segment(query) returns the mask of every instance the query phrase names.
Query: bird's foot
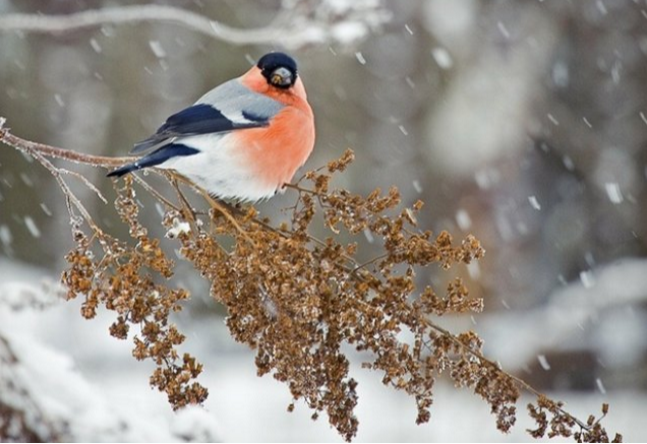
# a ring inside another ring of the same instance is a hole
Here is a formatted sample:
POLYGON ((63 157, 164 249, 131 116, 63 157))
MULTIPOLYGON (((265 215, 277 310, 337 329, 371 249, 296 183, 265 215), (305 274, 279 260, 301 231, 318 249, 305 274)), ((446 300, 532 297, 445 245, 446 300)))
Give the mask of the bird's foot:
MULTIPOLYGON (((256 244, 246 231, 242 228, 233 215, 233 214, 237 212, 235 208, 224 202, 221 202, 209 195, 205 190, 198 186, 188 179, 178 174, 172 174, 172 182, 180 181, 191 186, 194 190, 198 191, 211 207, 212 208, 219 213, 250 243, 255 246, 256 244)), ((187 202, 188 209, 190 207, 187 202)), ((195 217, 195 213, 193 213, 194 219, 195 217)))
MULTIPOLYGON (((242 228, 233 215, 237 210, 228 204, 224 202, 220 202, 210 196, 204 191, 200 191, 203 196, 214 210, 220 213, 226 220, 230 222, 239 233, 248 241, 253 245, 256 244, 246 231, 242 228)), ((199 187, 198 190, 202 190, 199 187)))
POLYGON ((195 211, 182 192, 180 188, 178 178, 180 177, 169 172, 168 178, 176 192, 180 203, 180 212, 185 221, 189 222, 192 228, 196 228, 197 224, 197 216, 195 211))

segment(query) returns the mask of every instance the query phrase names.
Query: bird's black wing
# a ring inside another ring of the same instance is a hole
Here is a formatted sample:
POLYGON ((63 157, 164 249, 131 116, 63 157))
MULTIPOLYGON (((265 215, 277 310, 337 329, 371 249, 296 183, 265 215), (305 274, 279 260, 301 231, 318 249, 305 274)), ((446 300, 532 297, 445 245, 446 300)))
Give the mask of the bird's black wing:
POLYGON ((269 121, 266 117, 243 111, 241 115, 242 119, 237 121, 228 118, 219 110, 211 105, 202 103, 191 106, 169 117, 163 125, 150 137, 136 144, 130 153, 139 153, 171 143, 178 137, 226 132, 238 129, 263 127, 268 125, 269 121))

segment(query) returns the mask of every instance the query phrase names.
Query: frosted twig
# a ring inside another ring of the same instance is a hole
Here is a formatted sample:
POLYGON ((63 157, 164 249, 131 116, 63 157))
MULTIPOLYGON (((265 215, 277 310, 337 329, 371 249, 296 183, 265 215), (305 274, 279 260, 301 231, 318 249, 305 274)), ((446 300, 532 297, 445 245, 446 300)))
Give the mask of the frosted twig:
POLYGON ((170 22, 209 36, 235 44, 267 43, 276 40, 278 36, 285 28, 289 14, 285 12, 279 13, 269 26, 257 29, 242 29, 234 28, 208 18, 200 14, 184 9, 171 6, 159 5, 131 5, 117 7, 84 11, 63 15, 49 15, 17 13, 13 14, 6 14, 0 17, 0 31, 17 31, 33 33, 48 33, 65 32, 108 24, 123 24, 147 21, 170 22))
MULTIPOLYGON (((116 164, 122 164, 123 160, 98 156, 93 156, 47 145, 25 140, 11 134, 8 129, 4 127, 6 119, 0 116, 0 141, 19 150, 35 159, 52 174, 65 196, 68 212, 72 218, 74 215, 74 207, 78 210, 81 215, 95 232, 101 232, 100 228, 95 224, 87 210, 81 202, 74 194, 62 177, 62 174, 70 174, 78 177, 82 176, 64 169, 59 169, 46 158, 51 157, 60 158, 96 166, 103 166, 110 164, 117 160, 116 164)), ((106 202, 103 197, 93 185, 83 178, 84 183, 97 193, 102 200, 106 202)))
POLYGON ((87 210, 81 202, 72 191, 63 179, 61 170, 55 166, 38 151, 27 152, 33 157, 51 173, 57 182, 59 186, 65 195, 67 207, 70 217, 74 217, 73 207, 75 207, 95 233, 101 233, 102 231, 95 223, 87 210))
POLYGON ((190 10, 164 5, 131 5, 83 11, 62 15, 50 15, 18 13, 0 15, 0 32, 45 33, 59 33, 105 25, 116 25, 149 21, 172 23, 221 41, 236 45, 263 44, 278 44, 290 49, 299 48, 311 43, 322 43, 328 41, 337 41, 343 44, 348 44, 366 37, 372 29, 376 29, 389 20, 390 16, 379 2, 368 2, 350 1, 342 7, 339 2, 314 0, 283 0, 279 10, 270 23, 263 27, 247 29, 232 27, 190 10), (348 25, 341 27, 334 27, 339 24, 348 25))
POLYGON ((2 127, 6 119, 0 116, 0 141, 29 155, 33 155, 33 153, 39 153, 43 156, 51 158, 56 158, 98 167, 109 167, 120 166, 135 159, 131 157, 111 157, 91 155, 70 150, 30 141, 21 138, 10 133, 10 129, 2 127))
POLYGON ((188 205, 190 212, 190 205, 183 196, 179 187, 179 181, 187 185, 199 193, 212 208, 219 213, 236 228, 237 231, 252 245, 256 245, 254 241, 238 223, 233 215, 221 204, 217 200, 213 198, 203 189, 195 184, 187 178, 172 171, 169 174, 169 180, 178 193, 178 197, 184 200, 187 207, 188 205))
POLYGON ((106 199, 102 194, 98 188, 93 184, 84 176, 74 171, 68 170, 67 169, 59 168, 59 172, 63 174, 72 175, 80 180, 103 201, 104 205, 108 203, 106 199))
POLYGON ((181 212, 180 208, 175 205, 167 199, 150 185, 140 177, 136 174, 131 175, 135 181, 140 185, 149 193, 159 201, 168 207, 176 211, 181 212))

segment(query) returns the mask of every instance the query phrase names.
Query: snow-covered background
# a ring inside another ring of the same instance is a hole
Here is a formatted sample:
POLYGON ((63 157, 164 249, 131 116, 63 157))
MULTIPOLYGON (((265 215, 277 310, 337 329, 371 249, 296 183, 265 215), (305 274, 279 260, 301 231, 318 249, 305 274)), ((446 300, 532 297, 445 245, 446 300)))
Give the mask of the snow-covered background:
MULTIPOLYGON (((609 402, 608 430, 622 432, 628 441, 647 440, 642 420, 647 414, 647 191, 647 3, 628 0, 519 1, 433 0, 414 2, 351 2, 330 0, 310 18, 322 24, 291 45, 317 117, 318 141, 308 167, 316 167, 353 147, 358 161, 336 184, 360 193, 397 184, 408 204, 420 198, 427 202, 420 223, 436 231, 447 228, 458 237, 471 232, 483 242, 488 254, 477 266, 448 273, 435 269, 419 278, 440 287, 457 272, 467 279, 473 295, 485 298, 485 314, 443 321, 452 331, 473 328, 486 340, 486 354, 538 388, 567 403, 568 410, 584 418, 609 402), (334 22, 351 3, 361 4, 362 14, 334 22)), ((180 262, 176 281, 195 295, 176 319, 188 337, 186 347, 206 365, 201 380, 211 391, 205 408, 173 413, 162 395, 148 388, 149 366, 131 358, 130 344, 108 337, 109 316, 85 322, 79 315, 79 302, 62 302, 55 285, 64 266, 63 256, 72 244, 62 194, 42 168, 7 147, 0 146, 0 404, 15 406, 29 398, 30 422, 56 431, 62 439, 114 441, 297 441, 340 440, 323 417, 313 423, 304 405, 288 414, 289 390, 269 377, 256 378, 252 352, 231 341, 223 324, 225 312, 208 298, 206 284, 180 262)), ((56 36, 0 32, 0 112, 17 135, 90 153, 121 155, 158 126, 167 115, 187 105, 216 84, 240 74, 273 45, 232 45, 168 23, 94 27, 56 36)), ((439 382, 430 424, 416 427, 413 401, 380 385, 380 376, 354 367, 359 383, 359 441, 472 441, 526 440, 524 414, 510 436, 499 435, 486 405, 468 393, 439 382)), ((171 3, 235 26, 260 28, 288 2, 185 1, 171 3)), ((67 13, 111 5, 155 2, 0 0, 0 17, 11 12, 67 13)), ((81 197, 102 224, 125 235, 114 214, 88 191, 78 187, 81 197)), ((143 215, 155 235, 163 233, 155 205, 144 199, 143 215)), ((261 211, 276 218, 291 201, 289 195, 261 204, 261 211)), ((99 170, 82 171, 109 196, 110 185, 99 170)))

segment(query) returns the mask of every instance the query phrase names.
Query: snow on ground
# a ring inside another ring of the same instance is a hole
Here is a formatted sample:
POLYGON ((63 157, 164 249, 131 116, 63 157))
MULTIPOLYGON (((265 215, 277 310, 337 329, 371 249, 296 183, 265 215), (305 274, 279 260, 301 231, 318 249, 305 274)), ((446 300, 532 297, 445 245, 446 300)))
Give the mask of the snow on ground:
MULTIPOLYGON (((28 418, 33 429, 46 433, 41 425, 32 423, 39 421, 42 414, 61 440, 81 441, 174 442, 187 440, 212 441, 218 438, 217 423, 201 408, 192 408, 175 415, 167 406, 163 397, 148 388, 145 366, 139 365, 131 358, 128 344, 113 340, 107 333, 107 319, 90 322, 83 320, 78 311, 79 303, 65 303, 51 277, 43 279, 42 272, 0 261, 0 337, 5 340, 13 359, 3 360, 0 369, 0 400, 11 406, 31 413, 28 418)), ((0 350, 0 355, 6 354, 7 350, 0 350)))
POLYGON ((589 273, 591 275, 580 282, 571 284, 553 293, 546 305, 528 311, 487 314, 478 317, 477 329, 485 340, 487 349, 508 367, 519 368, 531 361, 545 350, 561 350, 594 349, 604 360, 606 366, 632 364, 631 360, 639 358, 647 349, 647 322, 644 311, 635 308, 647 301, 647 259, 624 259, 589 273))
MULTIPOLYGON (((169 408, 163 395, 148 387, 149 366, 135 361, 130 354, 130 343, 112 339, 108 334, 109 317, 101 316, 93 321, 86 321, 78 314, 79 302, 62 302, 53 289, 56 278, 41 271, 0 260, 0 336, 7 340, 18 361, 14 366, 0 366, 0 381, 10 378, 29 393, 36 405, 25 408, 38 408, 48 420, 63 431, 63 439, 74 441, 119 441, 168 442, 188 440, 199 441, 342 441, 323 416, 316 423, 310 419, 311 411, 298 403, 294 414, 285 410, 291 400, 287 388, 269 377, 257 378, 253 354, 244 347, 233 343, 226 336, 221 318, 195 321, 184 326, 189 339, 187 345, 206 366, 201 382, 211 390, 204 409, 194 408, 175 414, 169 408)), ((486 405, 467 391, 455 389, 443 381, 437 384, 431 423, 416 427, 414 403, 406 396, 381 385, 380 376, 361 368, 355 363, 352 370, 359 383, 360 402, 356 411, 361 424, 357 441, 451 441, 512 442, 529 440, 524 431, 530 424, 523 414, 519 415, 519 423, 508 436, 499 433, 486 405)), ((609 431, 623 432, 626 441, 646 440, 647 432, 639 425, 647 412, 647 397, 644 392, 609 391, 605 394, 561 392, 550 395, 566 402, 568 410, 583 417, 598 412, 601 402, 608 402, 612 407, 606 423, 609 431)), ((528 353, 537 351, 531 346, 521 346, 529 338, 533 323, 517 322, 511 324, 505 315, 490 315, 475 328, 489 340, 493 354, 501 353, 496 326, 507 325, 522 331, 518 336, 509 331, 504 341, 519 341, 518 347, 528 353)), ((645 263, 629 262, 598 272, 596 285, 607 291, 614 280, 637 279, 633 289, 617 300, 628 300, 639 296, 645 263)), ((582 289, 579 284, 553 296, 553 301, 577 300, 582 289)), ((551 320, 551 304, 537 313, 538 323, 551 320)), ((589 296, 592 309, 606 305, 589 296)), ((0 399, 6 401, 12 394, 1 389, 0 399)), ((515 353, 507 353, 502 358, 514 362, 515 353)), ((555 341, 559 335, 542 337, 543 341, 555 341)), ((558 319, 553 325, 567 324, 558 319)), ((8 402, 21 402, 15 397, 8 402)))

